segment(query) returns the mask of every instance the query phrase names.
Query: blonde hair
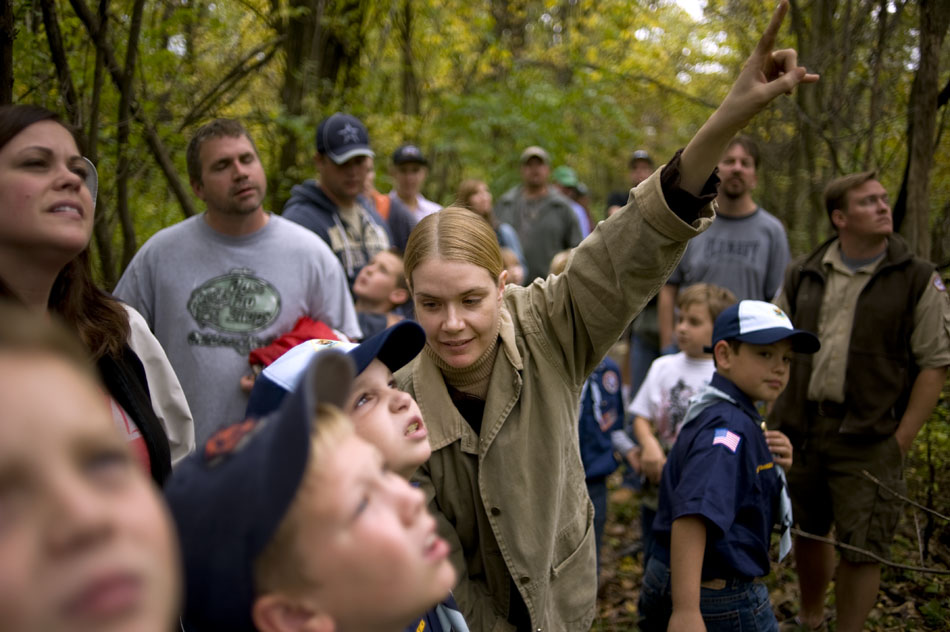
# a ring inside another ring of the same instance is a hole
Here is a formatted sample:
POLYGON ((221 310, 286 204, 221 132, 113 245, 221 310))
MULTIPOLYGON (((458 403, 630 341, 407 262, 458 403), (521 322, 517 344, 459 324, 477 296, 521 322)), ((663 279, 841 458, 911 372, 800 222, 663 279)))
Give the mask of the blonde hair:
POLYGON ((318 582, 305 574, 305 565, 300 563, 296 548, 297 537, 304 525, 300 510, 302 497, 320 492, 313 488, 312 484, 328 454, 337 449, 341 442, 355 431, 351 420, 337 407, 321 403, 312 422, 310 437, 311 446, 306 468, 296 493, 273 536, 254 563, 254 581, 256 594, 281 590, 293 591, 315 587, 318 582))
POLYGON ((513 267, 521 264, 520 260, 516 252, 508 247, 503 247, 499 250, 501 250, 502 259, 506 269, 513 267))
POLYGON ((558 275, 562 273, 566 267, 572 250, 568 249, 559 252, 552 258, 549 269, 550 274, 558 275))
POLYGON ((483 218, 471 211, 458 207, 447 207, 422 219, 410 234, 403 261, 405 275, 411 291, 413 270, 424 261, 431 258, 440 258, 449 261, 473 264, 486 270, 496 282, 504 268, 501 252, 494 230, 483 218))
POLYGON ((737 301, 736 296, 728 289, 713 284, 699 283, 685 288, 677 297, 676 307, 682 310, 693 304, 705 305, 709 312, 711 320, 714 321, 722 311, 737 301))

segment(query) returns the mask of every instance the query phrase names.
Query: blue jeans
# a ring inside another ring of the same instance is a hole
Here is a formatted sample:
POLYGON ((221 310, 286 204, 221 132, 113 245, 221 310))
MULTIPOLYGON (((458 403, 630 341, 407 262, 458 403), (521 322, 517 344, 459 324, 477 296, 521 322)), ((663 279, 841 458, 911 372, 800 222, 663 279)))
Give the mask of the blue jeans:
POLYGON ((652 530, 652 526, 657 511, 641 503, 641 527, 642 531, 641 540, 643 556, 643 567, 646 568, 652 555, 655 543, 655 538, 652 530))
MULTIPOLYGON (((772 609, 767 588, 760 581, 728 580, 725 587, 720 590, 701 588, 700 609, 708 632, 777 632, 778 624, 772 609)), ((650 559, 644 572, 638 606, 641 630, 645 632, 665 632, 672 612, 671 587, 671 578, 669 566, 655 556, 650 559)))

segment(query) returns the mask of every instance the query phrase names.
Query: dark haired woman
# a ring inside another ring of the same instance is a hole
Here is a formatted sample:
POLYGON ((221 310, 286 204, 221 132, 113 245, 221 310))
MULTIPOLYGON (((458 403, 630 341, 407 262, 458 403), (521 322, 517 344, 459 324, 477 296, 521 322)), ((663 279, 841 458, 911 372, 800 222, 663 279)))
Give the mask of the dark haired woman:
POLYGON ((193 424, 180 387, 162 351, 139 315, 96 287, 91 278, 88 248, 94 221, 94 193, 98 185, 94 167, 81 154, 74 134, 50 111, 31 105, 0 106, 0 296, 21 303, 38 314, 55 314, 78 334, 99 370, 108 394, 115 422, 132 445, 133 451, 159 484, 170 474, 173 449, 177 460, 194 446, 193 424), (155 412, 163 415, 164 427, 155 412), (150 393, 149 377, 154 385, 150 393))

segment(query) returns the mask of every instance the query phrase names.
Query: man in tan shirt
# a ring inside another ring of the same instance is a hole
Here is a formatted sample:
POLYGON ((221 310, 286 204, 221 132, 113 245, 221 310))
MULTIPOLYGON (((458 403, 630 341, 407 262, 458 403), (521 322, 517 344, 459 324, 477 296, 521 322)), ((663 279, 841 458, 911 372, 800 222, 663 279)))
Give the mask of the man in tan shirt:
MULTIPOLYGON (((818 332, 822 349, 812 357, 795 357, 788 389, 776 403, 770 421, 792 438, 796 459, 788 477, 796 521, 805 532, 828 536, 834 524, 837 539, 886 558, 902 507, 900 499, 862 474, 865 469, 892 490, 903 491, 902 459, 937 402, 950 362, 950 303, 943 283, 931 264, 914 256, 894 230, 887 193, 872 171, 836 178, 825 190, 826 211, 838 235, 788 267, 783 291, 775 302, 791 316, 795 326, 818 332)), ((802 602, 797 629, 823 629, 825 592, 833 576, 836 580, 837 630, 844 632, 861 630, 878 593, 881 567, 873 558, 843 550, 836 572, 833 546, 800 536, 795 541, 795 556, 802 602)))

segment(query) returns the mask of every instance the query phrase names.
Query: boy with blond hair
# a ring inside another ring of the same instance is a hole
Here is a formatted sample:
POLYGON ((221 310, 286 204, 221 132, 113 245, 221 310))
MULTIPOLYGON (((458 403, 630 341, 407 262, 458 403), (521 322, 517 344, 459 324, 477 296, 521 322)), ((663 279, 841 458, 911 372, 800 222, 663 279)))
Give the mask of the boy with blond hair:
POLYGON ((274 631, 311 629, 394 630, 438 629, 468 631, 450 608, 434 608, 448 597, 457 577, 448 559, 448 544, 435 533, 435 523, 425 509, 423 496, 399 475, 429 452, 418 410, 409 396, 394 390, 388 362, 399 366, 421 350, 424 339, 408 321, 353 348, 345 356, 332 348, 317 353, 315 340, 296 347, 267 368, 296 364, 295 389, 280 402, 277 411, 258 419, 252 418, 216 433, 197 456, 176 472, 166 491, 179 527, 185 561, 187 590, 185 620, 187 628, 274 631), (393 459, 364 438, 377 433, 381 444, 403 443, 405 461, 392 464, 393 459), (351 423, 340 410, 357 410, 351 423), (363 367, 358 380, 353 382, 354 365, 363 367))
POLYGON ((352 290, 358 320, 365 339, 402 320, 404 316, 400 311, 405 309, 409 298, 409 292, 404 273, 402 254, 399 250, 393 248, 376 253, 357 275, 352 290))
POLYGON ((640 472, 643 478, 641 490, 641 516, 643 563, 645 567, 649 560, 653 545, 652 525, 656 512, 658 497, 657 487, 666 457, 676 437, 677 427, 686 412, 689 399, 708 384, 714 372, 712 354, 705 351, 712 341, 713 323, 722 311, 736 301, 734 294, 727 289, 701 282, 687 288, 677 296, 677 322, 675 330, 679 353, 659 357, 652 363, 643 383, 628 408, 628 412, 633 419, 633 431, 640 448, 640 472))
POLYGON ((814 353, 821 345, 812 333, 794 328, 785 313, 773 305, 760 301, 745 300, 726 309, 715 320, 712 336, 715 372, 709 385, 691 401, 662 474, 657 515, 653 526, 656 539, 654 551, 645 569, 640 599, 641 630, 691 630, 778 629, 766 586, 755 579, 770 573, 769 548, 773 525, 780 522, 783 528, 780 544, 780 558, 790 550, 791 505, 786 492, 783 469, 791 465, 791 443, 785 437, 780 446, 767 442, 755 402, 773 402, 787 386, 792 353, 814 353))

